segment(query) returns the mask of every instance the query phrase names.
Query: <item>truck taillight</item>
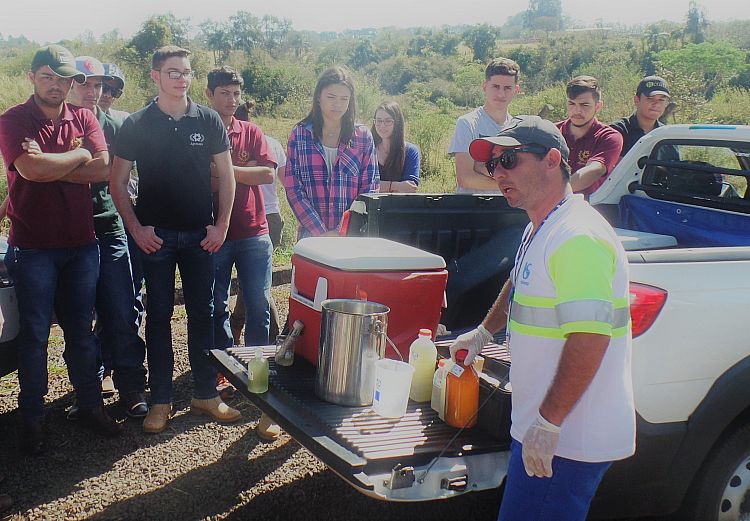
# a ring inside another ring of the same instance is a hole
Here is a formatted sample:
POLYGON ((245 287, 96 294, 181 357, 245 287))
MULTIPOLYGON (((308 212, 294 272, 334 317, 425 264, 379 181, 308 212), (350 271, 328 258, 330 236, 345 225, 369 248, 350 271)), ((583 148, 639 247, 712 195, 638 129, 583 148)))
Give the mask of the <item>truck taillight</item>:
POLYGON ((666 300, 667 292, 660 288, 643 284, 631 282, 629 286, 630 306, 630 310, 632 325, 632 337, 635 338, 645 332, 653 323, 659 314, 666 300))
POLYGON ((343 214, 341 222, 341 225, 339 229, 339 236, 345 237, 347 235, 351 214, 351 210, 346 210, 343 214))

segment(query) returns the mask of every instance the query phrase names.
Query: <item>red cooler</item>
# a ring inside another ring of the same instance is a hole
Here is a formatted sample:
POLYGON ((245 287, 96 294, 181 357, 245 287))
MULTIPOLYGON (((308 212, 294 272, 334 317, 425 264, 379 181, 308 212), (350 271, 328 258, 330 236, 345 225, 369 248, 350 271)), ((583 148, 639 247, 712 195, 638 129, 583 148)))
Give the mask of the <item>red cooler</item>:
MULTIPOLYGON (((313 237, 300 240, 295 246, 292 261, 292 275, 289 305, 289 324, 301 319, 305 327, 295 347, 296 352, 317 366, 321 321, 321 303, 327 299, 361 299, 380 303, 389 306, 387 333, 407 361, 409 348, 421 328, 428 328, 435 333, 445 301, 445 290, 448 274, 442 257, 404 244, 380 238, 340 237, 313 237)), ((399 359, 390 344, 385 352, 388 358, 399 359)))

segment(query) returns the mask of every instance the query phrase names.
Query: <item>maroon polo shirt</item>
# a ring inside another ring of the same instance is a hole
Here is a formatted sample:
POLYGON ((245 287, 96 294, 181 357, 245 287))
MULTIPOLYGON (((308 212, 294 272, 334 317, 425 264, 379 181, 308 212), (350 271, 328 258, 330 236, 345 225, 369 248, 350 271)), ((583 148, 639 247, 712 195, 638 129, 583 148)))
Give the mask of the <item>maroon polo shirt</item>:
POLYGON ((588 196, 601 186, 617 164, 623 144, 622 134, 594 118, 593 122, 588 132, 582 137, 576 140, 571 133, 569 119, 556 123, 566 141, 569 148, 569 162, 573 173, 593 161, 603 163, 606 169, 606 173, 580 193, 588 196))
MULTIPOLYGON (((259 185, 247 185, 243 183, 237 182, 233 207, 227 236, 228 240, 246 239, 268 233, 268 226, 265 213, 263 196, 259 185)), ((230 141, 232 162, 234 166, 248 166, 249 161, 255 161, 260 165, 273 164, 275 167, 277 161, 267 146, 262 130, 254 123, 238 120, 233 117, 227 133, 230 141)))
POLYGON ((61 119, 57 127, 39 109, 32 96, 27 102, 8 109, 0 118, 0 148, 6 168, 9 198, 8 213, 11 223, 9 241, 11 245, 23 248, 63 248, 84 246, 95 241, 91 192, 89 184, 75 184, 62 181, 46 182, 29 181, 21 176, 16 170, 14 162, 22 154, 26 153, 21 146, 26 137, 35 139, 44 153, 63 153, 82 146, 93 154, 108 150, 103 132, 93 113, 89 110, 64 103, 61 119))

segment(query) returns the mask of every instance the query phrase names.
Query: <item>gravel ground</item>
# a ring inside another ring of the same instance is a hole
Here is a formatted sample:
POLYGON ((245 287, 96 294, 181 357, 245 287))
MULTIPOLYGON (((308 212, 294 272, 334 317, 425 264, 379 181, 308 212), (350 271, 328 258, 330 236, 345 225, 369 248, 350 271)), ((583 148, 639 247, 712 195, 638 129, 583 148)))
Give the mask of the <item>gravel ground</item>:
MULTIPOLYGON (((126 419, 114 399, 107 399, 108 411, 123 422, 126 431, 116 440, 101 439, 67 421, 64 412, 74 398, 62 359, 62 332, 55 327, 50 338, 49 355, 50 379, 47 426, 48 451, 44 457, 30 458, 20 455, 16 436, 18 383, 15 373, 0 380, 0 472, 8 477, 0 486, 0 492, 12 495, 16 502, 10 510, 0 514, 11 520, 148 519, 264 519, 364 520, 375 519, 410 520, 454 519, 495 520, 499 501, 498 491, 468 494, 448 501, 413 504, 386 503, 368 498, 353 490, 286 434, 272 444, 259 441, 254 432, 260 411, 239 395, 231 404, 243 412, 242 421, 232 425, 219 425, 190 414, 191 379, 187 360, 185 312, 183 307, 177 307, 173 321, 173 340, 176 358, 174 406, 177 412, 166 431, 157 435, 144 435, 139 422, 126 419)), ((289 285, 274 288, 280 311, 286 313, 289 285)))

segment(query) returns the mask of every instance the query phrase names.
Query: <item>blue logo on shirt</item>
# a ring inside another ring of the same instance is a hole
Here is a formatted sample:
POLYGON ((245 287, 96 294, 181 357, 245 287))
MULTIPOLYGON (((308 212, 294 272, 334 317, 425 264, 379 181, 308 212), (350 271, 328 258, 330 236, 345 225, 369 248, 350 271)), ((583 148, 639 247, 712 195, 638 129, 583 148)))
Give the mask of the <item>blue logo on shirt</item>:
POLYGON ((528 262, 524 265, 522 273, 522 279, 527 282, 531 274, 531 269, 532 263, 528 262))

